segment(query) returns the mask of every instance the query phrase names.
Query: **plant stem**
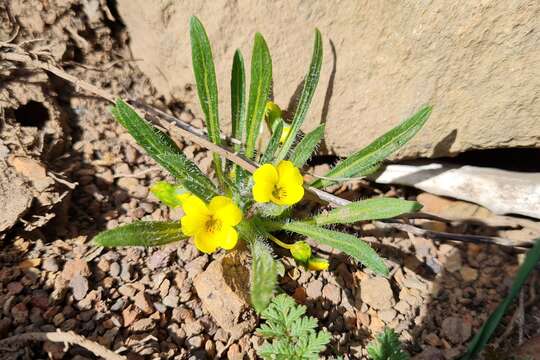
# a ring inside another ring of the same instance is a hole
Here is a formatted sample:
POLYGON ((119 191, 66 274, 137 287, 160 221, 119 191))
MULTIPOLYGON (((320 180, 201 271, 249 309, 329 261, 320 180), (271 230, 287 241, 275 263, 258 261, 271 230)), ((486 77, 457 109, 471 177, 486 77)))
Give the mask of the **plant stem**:
POLYGON ((271 234, 267 234, 268 238, 271 240, 279 246, 286 249, 290 250, 292 248, 292 244, 288 244, 283 242, 271 234))

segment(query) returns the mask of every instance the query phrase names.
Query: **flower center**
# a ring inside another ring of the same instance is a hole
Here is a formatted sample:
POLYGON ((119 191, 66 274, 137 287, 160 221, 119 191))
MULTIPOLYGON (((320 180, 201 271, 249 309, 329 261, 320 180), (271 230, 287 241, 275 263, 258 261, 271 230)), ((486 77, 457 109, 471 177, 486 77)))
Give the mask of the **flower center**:
POLYGON ((222 221, 213 217, 214 216, 210 216, 206 222, 205 225, 207 232, 215 233, 220 231, 222 227, 222 221))
POLYGON ((282 199, 286 197, 287 196, 287 192, 286 188, 283 187, 278 185, 275 185, 273 189, 272 194, 276 199, 282 199))

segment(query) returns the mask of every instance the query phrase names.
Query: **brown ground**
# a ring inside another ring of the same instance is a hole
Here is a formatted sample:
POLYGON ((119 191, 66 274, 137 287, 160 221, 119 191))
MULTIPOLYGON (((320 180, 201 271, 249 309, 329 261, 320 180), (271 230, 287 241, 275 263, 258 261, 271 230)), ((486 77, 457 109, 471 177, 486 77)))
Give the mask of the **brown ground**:
MULTIPOLYGON (((35 331, 71 330, 132 358, 193 359, 215 358, 219 354, 231 359, 254 358, 259 339, 252 331, 232 341, 226 329, 219 327, 201 304, 192 281, 216 256, 200 255, 189 241, 158 249, 135 248, 114 250, 97 249, 88 242, 96 232, 138 219, 149 220, 176 219, 181 215, 160 204, 148 194, 148 186, 167 176, 135 146, 133 140, 110 116, 107 102, 76 90, 72 85, 49 74, 13 68, 0 63, 0 159, 3 203, 11 196, 19 196, 18 208, 5 209, 6 228, 0 221, 0 338, 35 331)), ((441 243, 399 232, 382 233, 368 224, 346 229, 370 241, 390 263, 393 274, 388 280, 374 277, 342 255, 321 248, 321 254, 332 259, 330 272, 310 273, 285 260, 288 274, 280 281, 282 289, 309 307, 309 313, 319 319, 320 326, 328 329, 334 338, 325 355, 356 359, 365 356, 365 346, 384 325, 396 329, 412 354, 422 353, 424 359, 453 358, 462 353, 471 337, 507 293, 521 256, 509 248, 477 244, 441 243)), ((50 2, 32 1, 7 1, 12 17, 1 4, 1 39, 7 39, 20 26, 15 43, 36 39, 25 47, 34 51, 47 51, 67 72, 118 95, 137 98, 166 110, 200 128, 203 124, 179 103, 164 103, 131 59, 128 46, 129 37, 115 13, 114 2, 69 0, 50 2)), ((422 224, 448 231, 503 236, 518 240, 538 232, 538 222, 496 216, 479 207, 423 194, 417 197, 428 209, 443 216, 468 214, 475 222, 455 222, 450 227, 440 223, 422 224)), ((536 275, 521 295, 522 310, 513 308, 498 333, 489 358, 505 359, 513 346, 538 333, 540 310, 536 296, 540 281, 536 275)), ((80 348, 45 342, 0 349, 0 357, 7 359, 91 359, 93 355, 80 348)), ((384 187, 362 182, 336 190, 339 195, 356 199, 383 193, 413 199, 418 195, 410 189, 384 187)), ((180 143, 183 150, 207 172, 211 161, 206 151, 191 143, 180 143)))

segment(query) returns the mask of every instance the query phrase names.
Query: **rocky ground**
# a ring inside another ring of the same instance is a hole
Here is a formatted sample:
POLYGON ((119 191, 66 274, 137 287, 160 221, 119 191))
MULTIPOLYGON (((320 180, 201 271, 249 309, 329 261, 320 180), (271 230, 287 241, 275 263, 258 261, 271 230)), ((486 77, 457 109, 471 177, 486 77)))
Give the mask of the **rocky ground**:
MULTIPOLYGON (((134 143, 130 136, 113 120, 104 101, 79 91, 68 83, 48 74, 4 67, 1 71, 0 99, 3 107, 1 122, 0 163, 4 167, 3 194, 20 197, 19 207, 1 223, 0 274, 0 338, 36 331, 73 331, 133 359, 156 359, 255 358, 255 349, 261 341, 254 332, 257 320, 248 308, 240 284, 215 281, 233 271, 241 277, 245 262, 240 251, 223 257, 223 253, 202 256, 189 241, 160 248, 133 248, 112 250, 92 247, 90 240, 97 232, 136 220, 178 219, 182 214, 168 209, 148 194, 148 185, 167 177, 134 143), (214 290, 223 296, 218 303, 207 295, 214 290)), ((367 223, 345 229, 370 241, 387 260, 392 270, 389 279, 376 277, 342 255, 322 247, 321 254, 331 259, 330 271, 315 273, 294 266, 292 260, 285 258, 286 274, 280 281, 281 288, 307 307, 309 314, 318 318, 320 326, 331 331, 333 340, 324 356, 364 359, 366 343, 387 325, 397 331, 411 353, 422 359, 451 359, 463 352, 468 341, 507 292, 523 255, 509 248, 475 243, 438 242, 400 232, 382 232, 367 223)), ((45 51, 69 73, 118 95, 142 99, 200 128, 203 123, 178 101, 164 102, 130 58, 128 37, 113 8, 107 8, 106 2, 67 0, 39 11, 41 1, 9 2, 11 17, 3 7, 2 38, 7 39, 15 30, 13 18, 20 27, 15 43, 40 38, 37 42, 25 44, 35 51, 45 51)), ((334 190, 337 195, 355 199, 381 194, 417 199, 425 205, 425 210, 448 218, 465 217, 474 221, 455 221, 449 224, 415 219, 418 225, 445 231, 499 236, 517 240, 529 239, 540 232, 540 224, 529 220, 497 216, 475 205, 447 200, 411 190, 357 182, 334 190)), ((536 274, 521 294, 521 304, 507 316, 488 356, 494 359, 507 357, 513 346, 537 334, 540 323, 540 306, 536 296, 540 281, 536 274)), ((45 342, 0 349, 2 359, 93 359, 91 353, 79 347, 64 348, 64 344, 45 342)), ((179 142, 183 151, 207 172, 211 163, 208 154, 195 144, 179 142)))

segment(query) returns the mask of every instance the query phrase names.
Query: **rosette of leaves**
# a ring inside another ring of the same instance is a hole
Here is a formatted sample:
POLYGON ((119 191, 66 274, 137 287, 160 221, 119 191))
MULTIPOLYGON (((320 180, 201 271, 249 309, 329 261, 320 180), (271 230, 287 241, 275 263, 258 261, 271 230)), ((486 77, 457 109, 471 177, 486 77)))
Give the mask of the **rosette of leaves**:
MULTIPOLYGON (((275 291, 278 275, 284 267, 274 256, 270 241, 276 240, 275 233, 285 231, 308 237, 315 242, 336 248, 381 276, 387 276, 388 270, 386 264, 368 244, 358 237, 330 229, 331 225, 394 217, 419 210, 421 206, 415 202, 391 198, 378 198, 359 201, 307 219, 297 219, 292 207, 255 203, 251 194, 253 179, 247 170, 213 153, 213 165, 217 179, 211 179, 191 161, 168 135, 141 117, 129 104, 118 99, 111 113, 144 150, 175 179, 174 183, 160 182, 152 186, 151 191, 166 205, 174 208, 182 205, 181 195, 188 192, 207 202, 217 195, 229 196, 246 216, 236 227, 240 240, 245 242, 251 253, 251 301, 256 311, 260 313, 267 307, 275 291)), ((302 168, 313 153, 324 134, 324 124, 304 135, 299 131, 305 119, 319 79, 323 54, 323 44, 320 32, 316 29, 312 57, 295 112, 286 124, 288 136, 282 137, 285 122, 276 106, 270 114, 265 109, 271 95, 272 73, 271 56, 264 37, 256 33, 251 56, 249 90, 246 85, 246 73, 244 59, 239 49, 235 52, 232 64, 230 117, 232 121, 231 136, 238 141, 230 143, 223 140, 219 125, 222 115, 218 113, 218 92, 211 46, 203 26, 197 18, 191 17, 190 28, 193 67, 199 99, 204 115, 208 139, 218 146, 230 148, 256 166, 263 163, 277 164, 283 160, 289 160, 298 168, 302 168), (267 116, 273 117, 271 138, 267 141, 265 151, 256 152, 256 146, 267 116)), ((323 179, 316 180, 311 186, 320 188, 369 173, 389 155, 402 146, 420 130, 428 118, 430 107, 424 107, 417 113, 366 147, 337 164, 323 179)), ((156 246, 186 239, 178 221, 163 222, 143 221, 121 226, 104 232, 95 237, 94 242, 102 246, 156 246)), ((302 251, 292 251, 302 257, 297 259, 301 265, 309 262, 312 251, 303 247, 302 251)), ((320 265, 321 259, 313 258, 320 265)))

